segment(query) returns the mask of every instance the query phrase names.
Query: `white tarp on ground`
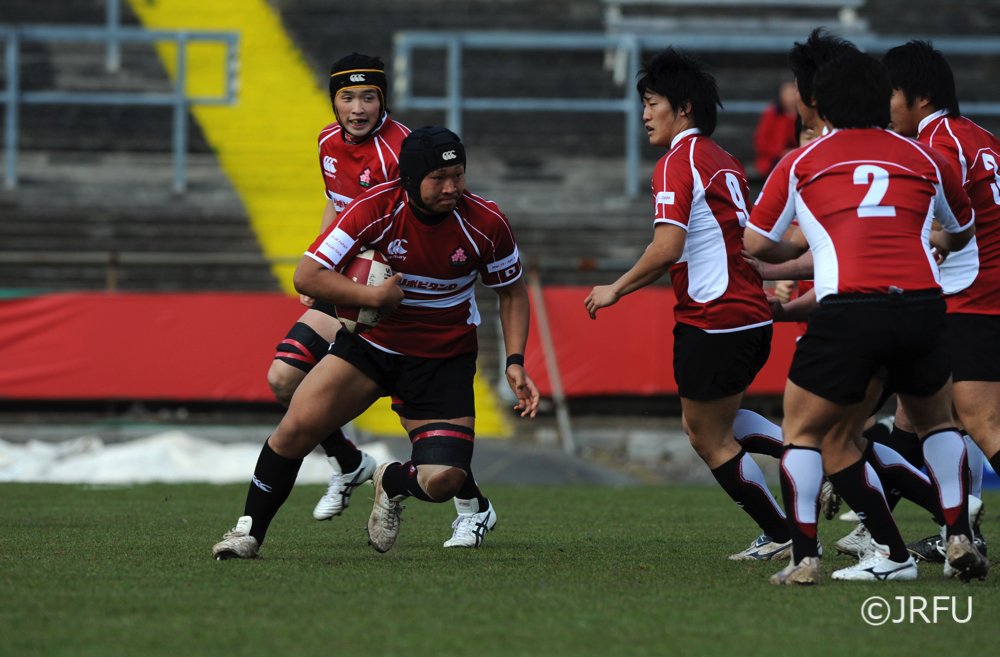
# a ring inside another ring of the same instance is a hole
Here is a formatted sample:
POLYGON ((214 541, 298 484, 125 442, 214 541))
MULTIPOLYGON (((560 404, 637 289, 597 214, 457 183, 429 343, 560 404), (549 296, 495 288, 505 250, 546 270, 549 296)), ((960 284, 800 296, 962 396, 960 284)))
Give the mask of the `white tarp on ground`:
MULTIPOLYGON (((25 443, 12 443, 0 440, 0 482, 29 482, 119 484, 158 482, 192 482, 231 483, 248 482, 253 471, 262 443, 220 443, 196 437, 182 431, 174 430, 126 442, 106 444, 98 437, 86 436, 63 442, 30 441, 25 443)), ((333 470, 321 454, 314 452, 304 460, 297 481, 301 483, 325 483, 333 470)), ((386 445, 377 443, 365 443, 364 449, 380 463, 392 460, 386 445)))

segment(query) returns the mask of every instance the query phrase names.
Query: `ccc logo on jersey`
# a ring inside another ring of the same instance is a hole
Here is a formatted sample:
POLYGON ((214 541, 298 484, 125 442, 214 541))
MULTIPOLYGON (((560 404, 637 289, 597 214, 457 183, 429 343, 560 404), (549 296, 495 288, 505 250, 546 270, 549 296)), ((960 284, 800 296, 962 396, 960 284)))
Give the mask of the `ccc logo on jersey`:
POLYGON ((396 257, 403 258, 407 252, 405 246, 408 240, 404 239, 393 239, 386 248, 387 254, 391 257, 396 257))
POLYGON ((366 75, 359 73, 350 75, 349 80, 352 82, 366 82, 366 75))
POLYGON ((336 168, 337 160, 330 156, 324 156, 322 161, 323 169, 332 176, 336 174, 336 168))
POLYGON ((442 159, 446 161, 450 161, 451 160, 456 159, 457 156, 455 150, 449 150, 442 153, 442 159))

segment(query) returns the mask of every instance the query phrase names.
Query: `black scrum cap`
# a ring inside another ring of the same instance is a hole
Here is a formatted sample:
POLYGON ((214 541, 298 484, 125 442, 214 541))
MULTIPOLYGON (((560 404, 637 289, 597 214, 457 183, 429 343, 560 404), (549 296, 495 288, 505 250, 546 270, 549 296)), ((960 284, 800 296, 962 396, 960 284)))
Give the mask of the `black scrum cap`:
POLYGON ((424 126, 412 132, 403 140, 399 156, 399 169, 404 189, 415 199, 420 199, 419 187, 424 177, 429 173, 438 169, 466 163, 465 149, 458 135, 444 127, 434 126, 424 126))
POLYGON ((375 87, 379 91, 383 113, 386 109, 387 83, 384 64, 379 58, 361 54, 356 52, 341 58, 331 68, 329 87, 330 96, 332 102, 340 90, 356 87, 375 87))

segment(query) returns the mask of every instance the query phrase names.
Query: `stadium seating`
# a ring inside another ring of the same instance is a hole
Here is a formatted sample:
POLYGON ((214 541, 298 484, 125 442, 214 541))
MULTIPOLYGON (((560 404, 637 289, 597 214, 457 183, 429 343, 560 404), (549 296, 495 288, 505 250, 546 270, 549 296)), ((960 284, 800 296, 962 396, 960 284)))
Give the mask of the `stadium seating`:
MULTIPOLYGON (((243 206, 219 168, 196 121, 189 121, 189 192, 183 196, 171 193, 171 110, 167 108, 70 105, 22 105, 19 139, 19 188, 0 193, 4 210, 0 226, 0 288, 27 293, 110 288, 124 290, 276 290, 277 284, 248 224, 243 206)), ((22 45, 22 88, 33 90, 109 90, 135 93, 168 91, 172 85, 152 47, 132 45, 123 47, 123 69, 115 75, 105 71, 103 46, 80 43, 26 43, 22 45)), ((33 23, 103 25, 105 6, 104 0, 65 0, 56 12, 30 0, 10 0, 0 5, 0 25, 33 23)), ((123 23, 136 23, 124 4, 123 23)))
MULTIPOLYGON (((152 108, 36 107, 22 117, 21 148, 26 184, 15 194, 0 195, 7 209, 0 234, 6 236, 4 252, 25 245, 25 252, 0 269, 0 287, 48 289, 105 287, 110 239, 120 252, 118 286, 126 289, 277 289, 236 193, 219 172, 201 126, 190 121, 190 147, 197 176, 188 197, 174 197, 157 189, 169 169, 169 110, 152 108), (133 271, 134 253, 169 252, 167 232, 179 238, 191 251, 222 252, 241 267, 218 267, 181 261, 145 274, 133 271), (74 265, 56 272, 54 263, 26 269, 23 262, 38 262, 45 234, 59 226, 74 236, 74 265), (124 188, 103 185, 138 167, 154 173, 138 199, 128 198, 124 188), (58 195, 34 185, 55 178, 61 181, 58 195), (70 207, 76 209, 72 228, 57 219, 70 207), (123 219, 139 213, 143 221, 123 219)), ((541 269, 544 282, 586 284, 606 280, 646 246, 648 202, 621 200, 622 117, 586 114, 479 112, 466 114, 463 133, 473 155, 469 176, 473 189, 500 202, 519 230, 524 253, 541 269)), ((605 11, 611 0, 500 3, 476 0, 474 12, 443 12, 433 0, 395 0, 343 8, 322 0, 285 0, 277 5, 283 24, 321 84, 330 61, 349 49, 383 54, 391 68, 392 36, 396 29, 484 29, 602 31, 609 28, 605 11)), ((465 92, 472 96, 513 89, 521 96, 551 90, 563 97, 578 95, 621 97, 599 53, 471 53, 466 60, 465 92)), ((47 47, 34 47, 21 75, 31 88, 83 88, 103 84, 125 89, 164 90, 169 81, 152 49, 132 48, 125 71, 111 79, 101 69, 102 54, 99 46, 47 47)), ((724 99, 754 97, 765 101, 786 72, 783 56, 713 54, 708 58, 719 79, 724 99)), ((9 0, 0 7, 0 23, 102 23, 104 0, 64 0, 56 13, 32 0, 9 0)), ((871 31, 926 34, 927 0, 866 3, 857 10, 871 31)), ((990 34, 991 5, 935 13, 935 33, 990 34)), ((747 163, 754 116, 724 113, 715 137, 747 163)), ((429 51, 416 72, 414 86, 432 90, 441 86, 442 54, 429 51)), ((959 69, 959 87, 971 94, 988 94, 988 65, 959 69)), ((398 117, 413 126, 444 120, 440 112, 414 111, 398 117)), ((658 152, 644 148, 644 176, 658 152)), ((122 21, 133 25, 137 20, 125 2, 122 21)), ((322 115, 308 131, 316 130, 328 118, 322 115)))

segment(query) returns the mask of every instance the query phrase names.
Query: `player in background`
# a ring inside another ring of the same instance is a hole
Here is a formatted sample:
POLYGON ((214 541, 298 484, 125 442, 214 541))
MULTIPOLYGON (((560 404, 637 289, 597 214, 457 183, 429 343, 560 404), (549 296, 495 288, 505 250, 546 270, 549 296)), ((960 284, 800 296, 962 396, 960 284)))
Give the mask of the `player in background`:
MULTIPOLYGON (((381 59, 353 52, 333 63, 329 79, 329 90, 335 121, 321 130, 318 140, 319 161, 324 178, 327 201, 323 212, 320 232, 326 229, 352 200, 373 186, 398 177, 398 150, 409 129, 389 116, 386 77, 381 59)), ((302 303, 308 307, 278 346, 267 375, 269 385, 277 400, 287 407, 297 387, 327 351, 341 325, 331 304, 302 295, 302 303)), ((354 489, 371 478, 376 467, 375 460, 355 446, 339 426, 323 440, 321 445, 334 471, 330 478, 327 490, 315 507, 312 515, 318 520, 327 520, 340 515, 347 506, 354 489)))
POLYGON ((669 271, 676 297, 673 368, 682 405, 683 425, 693 447, 729 496, 758 524, 764 535, 748 548, 760 560, 788 555, 790 534, 781 509, 769 491, 759 466, 734 438, 734 423, 745 391, 768 358, 772 334, 771 315, 759 275, 741 256, 743 227, 749 215, 745 200, 749 191, 743 165, 709 138, 715 129, 719 99, 716 82, 693 58, 668 48, 647 61, 636 86, 643 105, 643 120, 650 143, 669 151, 657 162, 652 181, 654 200, 654 239, 633 267, 612 284, 594 287, 583 302, 591 318, 623 297, 656 281, 669 271))
POLYGON ((529 326, 529 303, 514 235, 507 220, 494 203, 465 190, 465 151, 457 135, 441 127, 424 127, 408 135, 400 150, 400 178, 377 186, 353 202, 314 242, 295 270, 295 286, 302 294, 336 304, 379 308, 384 314, 381 323, 361 336, 339 331, 328 356, 320 360, 299 387, 282 421, 264 445, 248 491, 244 515, 212 550, 216 558, 256 558, 270 523, 291 490, 303 458, 334 428, 353 420, 381 397, 390 395, 413 444, 411 462, 382 464, 374 473, 375 503, 368 524, 369 543, 379 552, 389 551, 397 538, 403 499, 411 496, 429 502, 446 502, 457 495, 487 505, 463 523, 478 542, 497 520, 491 504, 480 495, 468 473, 473 452, 475 411, 473 385, 477 351, 476 326, 481 322, 473 290, 478 279, 498 293, 501 328, 507 355, 506 376, 522 416, 535 417, 540 393, 522 367, 529 326), (379 287, 369 287, 350 281, 338 271, 365 247, 386 254, 396 274, 379 287))
MULTIPOLYGON (((891 86, 882 64, 862 52, 848 51, 817 70, 813 92, 818 113, 834 128, 827 135, 787 155, 769 178, 754 209, 745 236, 747 251, 764 261, 781 262, 796 258, 810 248, 813 252, 816 296, 821 306, 810 315, 807 331, 798 343, 785 392, 781 484, 793 542, 793 562, 770 579, 774 584, 817 584, 821 578, 816 536, 816 504, 824 471, 837 490, 864 521, 877 547, 856 565, 833 572, 834 579, 876 581, 917 578, 917 570, 888 508, 879 478, 854 443, 862 428, 867 392, 873 377, 882 367, 923 441, 925 458, 942 491, 957 487, 964 467, 964 442, 952 424, 950 367, 943 344, 945 307, 931 248, 959 251, 975 234, 968 198, 950 166, 930 149, 888 131, 891 86), (794 217, 799 221, 802 239, 792 242, 781 239, 794 217), (943 228, 931 231, 932 211, 943 228)), ((948 558, 963 579, 984 576, 988 565, 972 544, 966 501, 943 496, 950 504, 942 510, 948 525, 948 558)))
MULTIPOLYGON (((802 134, 808 135, 810 141, 829 132, 831 127, 818 112, 813 91, 814 79, 817 71, 828 62, 843 54, 857 50, 855 45, 820 28, 812 30, 805 42, 796 42, 789 52, 789 66, 793 76, 797 96, 796 103, 802 134)), ((813 267, 812 253, 808 250, 797 259, 782 263, 754 263, 766 280, 811 280, 813 267)), ((796 305, 808 306, 814 294, 796 305)))
MULTIPOLYGON (((1000 471, 1000 318, 1000 143, 991 133, 961 115, 952 70, 941 52, 925 41, 912 41, 887 51, 883 59, 892 83, 891 124, 895 131, 924 143, 945 157, 960 178, 974 208, 976 233, 969 245, 958 253, 949 254, 940 265, 941 281, 948 307, 946 341, 952 364, 954 387, 954 405, 966 436, 968 459, 972 477, 970 494, 981 501, 983 459, 986 454, 995 470, 1000 471)), ((946 549, 945 534, 930 537, 910 548, 925 557, 940 556, 946 549), (920 547, 934 547, 931 552, 920 547)))

